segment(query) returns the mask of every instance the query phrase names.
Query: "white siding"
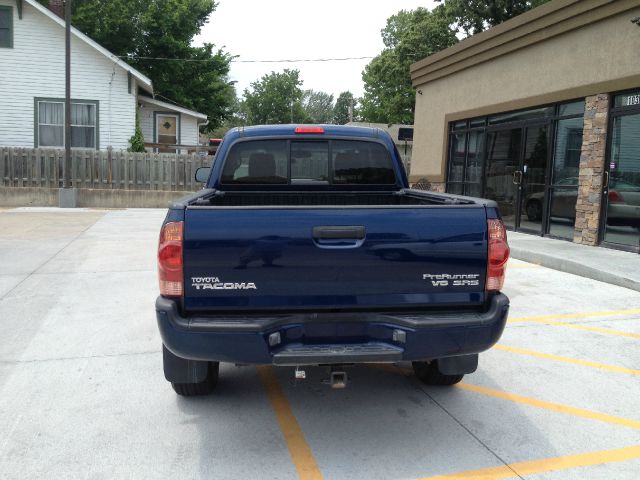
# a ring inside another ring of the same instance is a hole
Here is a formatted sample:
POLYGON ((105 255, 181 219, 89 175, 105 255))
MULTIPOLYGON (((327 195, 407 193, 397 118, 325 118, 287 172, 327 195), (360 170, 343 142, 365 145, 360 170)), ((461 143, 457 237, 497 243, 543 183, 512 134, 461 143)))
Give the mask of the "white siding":
POLYGON ((152 106, 143 103, 139 110, 140 125, 145 142, 150 143, 155 143, 154 133, 153 135, 154 129, 153 123, 154 121, 154 110, 152 106))
MULTIPOLYGON (((23 18, 19 20, 15 0, 0 0, 0 5, 13 7, 13 49, 0 48, 0 146, 34 147, 34 97, 64 98, 65 93, 64 56, 64 28, 28 4, 23 2, 23 18)), ((106 149, 109 145, 116 149, 126 149, 134 132, 136 100, 135 87, 128 94, 128 76, 126 71, 112 62, 83 41, 72 35, 72 73, 71 94, 73 99, 99 100, 99 149, 106 149)))
POLYGON ((181 116, 181 144, 186 145, 198 145, 198 128, 197 124, 198 120, 194 117, 183 113, 181 116))

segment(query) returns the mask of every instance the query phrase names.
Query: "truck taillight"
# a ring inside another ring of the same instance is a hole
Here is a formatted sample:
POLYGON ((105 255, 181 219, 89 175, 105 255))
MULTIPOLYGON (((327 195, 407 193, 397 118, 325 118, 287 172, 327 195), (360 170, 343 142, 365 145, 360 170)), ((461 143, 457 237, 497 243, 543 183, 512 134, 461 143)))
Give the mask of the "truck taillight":
POLYGON ((502 221, 498 219, 488 219, 488 251, 487 276, 485 290, 488 292, 495 292, 501 290, 504 283, 506 264, 509 258, 510 250, 507 241, 506 229, 502 221))
POLYGON ((323 127, 315 126, 303 126, 301 127, 296 127, 294 131, 296 135, 297 134, 325 134, 324 129, 323 127))
POLYGON ((183 293, 183 222, 170 222, 163 225, 160 234, 158 252, 158 266, 160 294, 166 297, 180 297, 183 293))

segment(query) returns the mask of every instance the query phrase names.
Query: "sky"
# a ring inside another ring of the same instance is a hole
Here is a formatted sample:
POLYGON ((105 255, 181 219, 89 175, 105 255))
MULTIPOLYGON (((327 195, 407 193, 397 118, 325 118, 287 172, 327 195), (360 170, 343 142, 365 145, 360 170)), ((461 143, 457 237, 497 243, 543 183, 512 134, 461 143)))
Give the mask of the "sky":
MULTIPOLYGON (((325 0, 320 1, 296 0, 219 0, 217 8, 194 42, 197 46, 208 41, 234 55, 239 55, 238 60, 268 60, 334 58, 376 56, 384 47, 380 33, 386 24, 386 19, 401 10, 409 10, 422 6, 431 9, 436 3, 431 0, 325 0)), ((359 60, 306 63, 231 63, 230 79, 236 81, 236 89, 239 96, 252 82, 273 71, 281 71, 287 68, 300 70, 303 88, 325 91, 336 96, 347 89, 357 96, 362 96, 363 88, 361 74, 370 59, 359 60)))

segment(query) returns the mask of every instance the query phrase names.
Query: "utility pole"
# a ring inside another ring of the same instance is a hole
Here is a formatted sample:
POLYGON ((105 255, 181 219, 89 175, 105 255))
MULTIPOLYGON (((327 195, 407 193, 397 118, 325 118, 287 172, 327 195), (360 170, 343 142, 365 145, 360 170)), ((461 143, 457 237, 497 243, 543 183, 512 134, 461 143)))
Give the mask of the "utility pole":
POLYGON ((64 139, 65 151, 63 167, 63 188, 59 190, 59 206, 65 208, 73 208, 77 206, 77 189, 71 185, 71 168, 72 164, 71 159, 71 4, 72 0, 64 0, 65 28, 65 95, 64 118, 64 139))
POLYGON ((65 131, 64 135, 65 139, 64 180, 64 189, 71 187, 71 97, 71 50, 70 46, 71 38, 71 0, 64 0, 65 22, 65 107, 64 111, 65 127, 65 131))

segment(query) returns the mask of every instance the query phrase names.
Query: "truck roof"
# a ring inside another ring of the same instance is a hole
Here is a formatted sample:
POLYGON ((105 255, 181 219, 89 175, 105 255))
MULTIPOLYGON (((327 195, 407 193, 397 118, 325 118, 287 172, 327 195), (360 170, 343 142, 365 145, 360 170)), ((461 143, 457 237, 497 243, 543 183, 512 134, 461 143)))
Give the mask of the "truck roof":
POLYGON ((307 124, 286 124, 284 125, 266 125, 238 127, 231 130, 226 134, 235 137, 243 137, 282 136, 295 135, 296 128, 303 127, 323 127, 325 135, 354 137, 378 138, 389 134, 378 128, 344 125, 318 124, 311 125, 307 124))

